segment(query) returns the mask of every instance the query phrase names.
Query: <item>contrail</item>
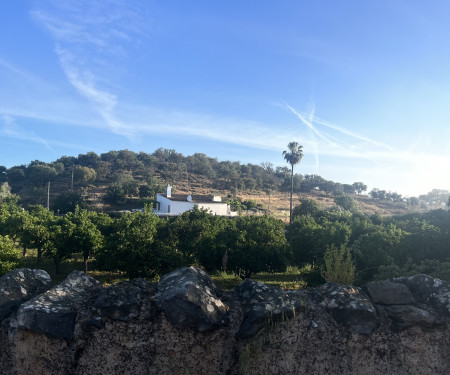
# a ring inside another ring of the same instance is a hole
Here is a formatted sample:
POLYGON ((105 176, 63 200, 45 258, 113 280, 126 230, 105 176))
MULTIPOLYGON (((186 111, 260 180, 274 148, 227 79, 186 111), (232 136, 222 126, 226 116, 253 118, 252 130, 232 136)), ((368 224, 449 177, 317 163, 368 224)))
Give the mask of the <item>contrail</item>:
POLYGON ((382 143, 376 141, 371 139, 352 132, 346 129, 334 124, 324 120, 318 119, 320 118, 315 117, 315 122, 317 123, 338 131, 342 133, 343 134, 348 135, 352 137, 372 144, 380 147, 384 147, 385 148, 393 151, 394 150, 392 147, 382 143))
POLYGON ((298 112, 292 107, 286 103, 285 102, 286 107, 300 119, 309 129, 313 131, 313 133, 326 142, 338 148, 343 149, 339 145, 331 141, 322 134, 312 123, 305 119, 303 115, 298 112))

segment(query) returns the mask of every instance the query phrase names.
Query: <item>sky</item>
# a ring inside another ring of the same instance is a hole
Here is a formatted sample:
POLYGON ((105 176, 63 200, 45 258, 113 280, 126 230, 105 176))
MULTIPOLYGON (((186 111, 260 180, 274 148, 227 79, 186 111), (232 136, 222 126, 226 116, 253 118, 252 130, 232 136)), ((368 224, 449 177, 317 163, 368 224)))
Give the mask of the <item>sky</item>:
POLYGON ((269 161, 275 166, 288 166, 281 155, 290 141, 303 145, 304 158, 294 171, 303 174, 317 174, 327 179, 343 183, 363 182, 369 186, 416 197, 434 189, 450 189, 450 22, 450 2, 443 0, 424 1, 420 0, 320 0, 316 1, 296 0, 163 0, 18 0, 2 2, 0 14, 0 165, 11 167, 37 160, 51 162, 62 156, 125 149, 150 153, 161 147, 175 150, 187 156, 199 151, 218 159, 258 164, 269 161))

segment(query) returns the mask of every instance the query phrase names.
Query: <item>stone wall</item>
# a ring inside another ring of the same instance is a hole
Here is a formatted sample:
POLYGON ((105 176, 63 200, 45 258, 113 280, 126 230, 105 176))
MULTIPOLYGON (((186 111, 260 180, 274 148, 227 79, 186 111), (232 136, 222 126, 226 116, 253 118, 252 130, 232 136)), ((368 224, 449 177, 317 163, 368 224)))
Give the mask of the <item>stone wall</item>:
POLYGON ((370 284, 362 288, 329 283, 317 288, 287 292, 247 279, 234 291, 225 293, 217 289, 207 274, 195 267, 180 269, 163 277, 157 285, 138 279, 103 288, 96 280, 80 272, 73 272, 60 284, 54 286, 45 271, 24 269, 16 270, 0 278, 0 374, 72 374, 76 375, 117 374, 412 374, 448 374, 450 367, 450 338, 449 327, 450 305, 450 283, 422 275, 370 284))

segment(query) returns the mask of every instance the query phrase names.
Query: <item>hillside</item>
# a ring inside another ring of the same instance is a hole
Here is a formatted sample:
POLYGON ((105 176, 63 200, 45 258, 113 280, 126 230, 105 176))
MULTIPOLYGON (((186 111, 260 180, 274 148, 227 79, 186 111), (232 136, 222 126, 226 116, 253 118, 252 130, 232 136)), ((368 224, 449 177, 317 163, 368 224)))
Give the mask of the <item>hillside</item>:
MULTIPOLYGON (((63 156, 50 164, 35 160, 26 165, 7 168, 0 166, 0 183, 8 182, 12 192, 19 195, 24 205, 35 204, 46 205, 48 197, 52 209, 65 211, 60 205, 76 198, 85 203, 91 209, 102 211, 126 210, 143 207, 144 203, 151 203, 155 193, 163 191, 165 184, 172 184, 174 192, 190 194, 215 194, 227 199, 239 197, 261 212, 270 212, 280 219, 287 220, 289 208, 290 170, 287 166, 274 168, 269 162, 258 165, 227 161, 219 161, 204 154, 198 153, 186 157, 174 150, 158 149, 152 154, 131 152, 127 150, 113 151, 99 155, 92 152, 81 154, 77 157, 63 156)), ((294 206, 299 204, 299 199, 309 198, 318 201, 325 207, 335 206, 334 197, 345 194, 350 195, 356 200, 358 209, 362 212, 384 216, 403 214, 410 212, 424 211, 445 206, 449 192, 434 190, 428 194, 417 198, 403 198, 400 194, 374 189, 367 196, 366 187, 361 181, 350 185, 326 180, 319 176, 294 174, 294 206)), ((301 164, 296 169, 301 170, 301 164)))

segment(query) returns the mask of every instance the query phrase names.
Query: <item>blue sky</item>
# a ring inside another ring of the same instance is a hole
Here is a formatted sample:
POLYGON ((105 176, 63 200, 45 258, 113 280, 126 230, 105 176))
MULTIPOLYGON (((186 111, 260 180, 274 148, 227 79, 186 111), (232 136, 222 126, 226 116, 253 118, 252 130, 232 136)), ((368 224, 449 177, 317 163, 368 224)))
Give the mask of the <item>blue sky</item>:
POLYGON ((285 165, 281 153, 292 139, 303 145, 305 156, 295 172, 316 175, 342 183, 364 182, 370 186, 410 195, 424 194, 434 188, 450 189, 450 104, 450 2, 442 0, 427 2, 416 0, 339 1, 199 0, 136 1, 130 0, 22 0, 3 2, 0 17, 0 165, 10 166, 28 163, 36 159, 49 162, 66 155, 124 149, 151 153, 159 147, 172 148, 187 155, 200 151, 222 160, 285 165))

